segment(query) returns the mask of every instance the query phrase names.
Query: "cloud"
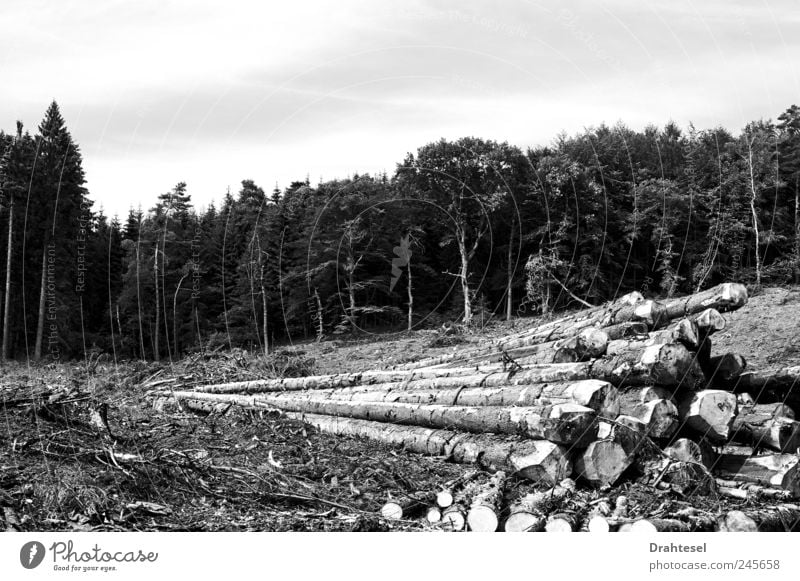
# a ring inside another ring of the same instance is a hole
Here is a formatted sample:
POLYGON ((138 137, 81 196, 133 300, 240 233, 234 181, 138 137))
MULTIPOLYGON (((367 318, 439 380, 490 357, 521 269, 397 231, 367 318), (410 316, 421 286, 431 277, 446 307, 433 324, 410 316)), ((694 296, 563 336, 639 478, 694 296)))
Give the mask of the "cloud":
POLYGON ((355 172, 392 170, 405 153, 439 137, 482 136, 526 146, 548 143, 558 132, 622 120, 636 128, 673 119, 683 126, 692 120, 698 127, 721 124, 735 130, 752 118, 774 117, 795 100, 800 88, 796 60, 800 21, 788 2, 632 2, 619 1, 466 3, 413 0, 401 3, 338 2, 333 10, 329 3, 301 1, 282 3, 159 1, 138 2, 39 2, 9 7, 0 26, 0 62, 5 96, 0 105, 0 126, 11 128, 18 117, 34 129, 50 100, 56 98, 84 155, 91 193, 110 211, 124 212, 129 205, 149 207, 157 195, 184 179, 197 200, 204 203, 248 177, 267 187, 306 176, 332 178, 355 172))

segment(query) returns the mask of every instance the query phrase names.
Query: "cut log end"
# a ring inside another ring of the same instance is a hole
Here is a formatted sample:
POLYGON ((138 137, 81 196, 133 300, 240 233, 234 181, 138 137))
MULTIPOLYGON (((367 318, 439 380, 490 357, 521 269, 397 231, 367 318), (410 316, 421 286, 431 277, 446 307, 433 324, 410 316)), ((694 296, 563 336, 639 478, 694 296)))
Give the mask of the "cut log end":
POLYGON ((466 519, 463 513, 459 510, 445 510, 441 516, 441 527, 446 530, 457 532, 463 531, 466 525, 466 519))
POLYGON ((403 510, 402 506, 398 503, 394 502, 386 502, 381 509, 381 515, 385 518, 389 520, 399 520, 403 518, 403 510))
POLYGON ((598 515, 593 515, 589 520, 586 526, 588 532, 599 533, 605 533, 610 532, 610 525, 608 521, 604 516, 598 515))
POLYGON ((437 507, 430 507, 426 513, 426 520, 431 524, 435 524, 441 522, 442 518, 442 514, 441 510, 437 507))
POLYGON ((499 524, 499 520, 495 511, 491 507, 479 505, 471 508, 467 516, 467 522, 471 531, 476 532, 493 532, 497 530, 499 524))
POLYGON ((540 515, 525 511, 519 511, 509 515, 504 525, 504 532, 538 532, 544 530, 546 522, 546 518, 540 515))
POLYGON ((443 490, 438 492, 436 496, 436 501, 437 505, 441 508, 446 508, 450 507, 453 503, 453 496, 451 491, 447 490, 443 490))

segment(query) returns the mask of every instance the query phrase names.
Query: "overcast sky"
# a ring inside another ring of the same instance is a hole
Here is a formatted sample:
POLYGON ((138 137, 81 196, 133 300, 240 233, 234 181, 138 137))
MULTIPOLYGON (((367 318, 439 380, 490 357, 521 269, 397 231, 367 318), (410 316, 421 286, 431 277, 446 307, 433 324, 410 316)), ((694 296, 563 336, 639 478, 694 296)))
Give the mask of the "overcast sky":
POLYGON ((472 135, 527 146, 549 143, 561 129, 573 134, 587 127, 621 120, 635 128, 672 121, 701 128, 722 125, 737 131, 749 120, 775 117, 794 102, 800 104, 800 2, 788 0, 742 1, 718 0, 542 2, 519 0, 501 2, 375 1, 210 2, 167 0, 140 1, 27 1, 11 6, 0 0, 0 127, 11 132, 17 118, 33 133, 51 99, 57 100, 74 138, 81 145, 91 197, 109 213, 124 216, 130 206, 152 207, 156 196, 184 180, 198 207, 221 197, 228 186, 236 192, 242 179, 253 179, 267 191, 308 175, 312 182, 360 173, 392 170, 405 154, 434 139, 472 135))

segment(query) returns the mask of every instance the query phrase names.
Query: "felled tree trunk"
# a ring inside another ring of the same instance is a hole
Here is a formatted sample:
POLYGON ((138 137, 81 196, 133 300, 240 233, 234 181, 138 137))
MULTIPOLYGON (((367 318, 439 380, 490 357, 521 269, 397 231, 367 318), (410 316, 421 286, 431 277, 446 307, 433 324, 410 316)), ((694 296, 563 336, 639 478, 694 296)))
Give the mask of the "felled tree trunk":
POLYGON ((468 387, 464 385, 449 387, 442 386, 426 389, 406 389, 403 384, 397 388, 383 389, 379 385, 303 392, 290 392, 279 397, 310 399, 327 399, 343 401, 376 402, 477 406, 519 406, 552 405, 571 403, 582 405, 594 410, 602 417, 615 418, 619 411, 619 392, 614 386, 607 382, 596 380, 583 380, 578 382, 548 383, 491 387, 468 387))
POLYGON ((691 394, 684 398, 679 407, 682 422, 702 436, 715 443, 725 443, 729 438, 734 418, 736 417, 738 410, 736 396, 729 392, 718 390, 706 390, 691 394))
POLYGON ((710 308, 721 312, 735 310, 745 305, 748 300, 748 294, 745 286, 737 283, 724 283, 707 290, 685 297, 667 301, 665 305, 667 315, 670 319, 674 319, 698 313, 710 308))
POLYGON ((739 442, 758 448, 765 447, 781 452, 796 453, 800 445, 800 422, 784 417, 774 417, 756 413, 740 413, 734 420, 732 427, 732 439, 739 442))
POLYGON ((548 441, 521 439, 485 434, 481 435, 425 428, 416 426, 405 426, 353 419, 310 414, 291 414, 287 415, 305 422, 328 434, 360 437, 403 448, 413 452, 435 456, 447 456, 457 463, 476 464, 490 470, 502 470, 509 474, 515 474, 536 482, 554 483, 562 480, 572 472, 572 465, 566 448, 548 441))
POLYGON ((773 390, 784 394, 794 391, 800 391, 800 366, 794 366, 771 371, 754 371, 742 373, 736 382, 735 391, 740 392, 750 392, 757 400, 759 394, 767 390, 773 390))
POLYGON ((638 321, 633 321, 608 326, 603 329, 608 336, 610 341, 621 339, 640 337, 647 335, 648 331, 648 327, 647 323, 638 321))
POLYGON ((588 360, 602 356, 605 352, 609 340, 607 334, 601 329, 590 327, 570 338, 514 348, 500 348, 487 352, 485 348, 462 351, 457 354, 449 354, 442 356, 447 361, 424 368, 431 369, 468 364, 487 364, 501 362, 510 358, 520 364, 528 365, 535 364, 562 363, 588 360))
POLYGON ((799 456, 795 454, 778 454, 752 457, 745 455, 722 454, 715 463, 714 470, 720 477, 737 482, 753 483, 760 485, 773 487, 788 491, 796 498, 800 492, 800 473, 798 469, 799 456))
POLYGON ((522 435, 530 438, 548 440, 560 444, 580 446, 594 439, 597 431, 596 416, 594 410, 575 404, 561 404, 553 406, 503 407, 482 407, 372 402, 344 402, 329 400, 295 400, 263 394, 261 401, 276 408, 294 412, 330 415, 383 422, 404 424, 443 429, 457 429, 471 432, 522 435))
POLYGON ((588 309, 532 329, 524 334, 499 340, 480 348, 445 354, 398 366, 398 369, 417 369, 450 363, 501 350, 515 349, 545 343, 572 339, 587 328, 599 328, 631 322, 644 322, 651 330, 667 323, 664 306, 654 301, 644 301, 634 305, 616 303, 607 308, 588 309))
POLYGON ((793 504, 787 504, 771 507, 730 511, 719 519, 719 530, 726 532, 794 532, 800 530, 800 506, 793 504))

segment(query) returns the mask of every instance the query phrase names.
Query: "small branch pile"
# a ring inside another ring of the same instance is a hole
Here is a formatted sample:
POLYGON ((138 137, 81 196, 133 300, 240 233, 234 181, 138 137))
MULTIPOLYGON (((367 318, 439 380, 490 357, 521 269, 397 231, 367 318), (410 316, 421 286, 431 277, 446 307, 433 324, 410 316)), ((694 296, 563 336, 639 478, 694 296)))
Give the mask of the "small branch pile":
POLYGON ((657 512, 648 519, 631 520, 623 508, 600 502, 575 512, 582 490, 607 490, 613 485, 632 481, 683 496, 760 497, 788 501, 800 494, 799 452, 800 424, 795 420, 793 405, 800 400, 796 386, 800 368, 787 368, 772 373, 745 371, 746 362, 739 353, 713 353, 712 336, 726 327, 724 314, 747 303, 747 291, 743 285, 729 283, 686 297, 662 302, 646 300, 638 293, 479 346, 389 369, 346 374, 260 380, 200 386, 191 391, 152 391, 158 401, 176 400, 189 409, 210 412, 229 406, 276 409, 328 433, 361 437, 483 468, 495 474, 485 483, 473 476, 443 488, 446 507, 434 491, 383 507, 387 519, 421 511, 433 522, 442 522, 452 529, 496 530, 505 517, 505 530, 628 530, 725 530, 770 529, 777 522, 796 524, 800 511, 795 505, 734 515, 700 515, 684 509, 680 516, 657 512), (521 478, 545 488, 506 503, 506 482, 521 478), (544 498, 571 498, 572 508, 566 512, 546 514, 544 498))

